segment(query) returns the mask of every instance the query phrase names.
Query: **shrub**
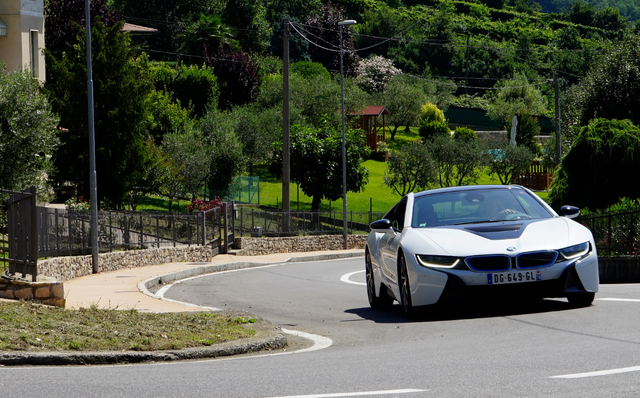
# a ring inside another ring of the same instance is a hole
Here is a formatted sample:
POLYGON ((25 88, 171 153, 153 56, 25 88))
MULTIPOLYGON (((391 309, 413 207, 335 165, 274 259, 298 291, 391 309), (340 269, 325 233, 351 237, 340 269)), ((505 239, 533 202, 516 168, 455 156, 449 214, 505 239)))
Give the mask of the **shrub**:
POLYGON ((430 121, 424 119, 419 122, 419 129, 418 127, 419 134, 423 139, 425 141, 432 141, 436 137, 450 137, 450 130, 446 121, 430 121))
POLYGON ((477 134, 472 129, 465 127, 458 127, 457 129, 456 127, 453 137, 454 139, 460 141, 476 141, 477 139, 477 134))
POLYGON ((422 106, 420 120, 432 121, 439 122, 446 122, 446 120, 443 111, 438 108, 435 104, 431 103, 427 103, 422 106))

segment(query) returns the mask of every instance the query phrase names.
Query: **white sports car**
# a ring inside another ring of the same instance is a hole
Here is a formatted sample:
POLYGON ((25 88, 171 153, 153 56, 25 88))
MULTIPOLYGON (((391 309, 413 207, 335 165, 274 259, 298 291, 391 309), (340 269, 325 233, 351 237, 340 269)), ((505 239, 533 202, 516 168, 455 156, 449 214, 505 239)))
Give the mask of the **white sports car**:
POLYGON ((579 215, 579 208, 564 206, 559 215, 534 193, 520 186, 491 186, 487 185, 435 189, 406 195, 380 220, 372 223, 365 249, 366 278, 369 303, 374 309, 389 306, 396 300, 401 303, 407 316, 413 315, 416 307, 477 297, 566 297, 571 304, 587 306, 593 302, 599 283, 598 259, 592 234, 588 229, 570 219, 579 215))

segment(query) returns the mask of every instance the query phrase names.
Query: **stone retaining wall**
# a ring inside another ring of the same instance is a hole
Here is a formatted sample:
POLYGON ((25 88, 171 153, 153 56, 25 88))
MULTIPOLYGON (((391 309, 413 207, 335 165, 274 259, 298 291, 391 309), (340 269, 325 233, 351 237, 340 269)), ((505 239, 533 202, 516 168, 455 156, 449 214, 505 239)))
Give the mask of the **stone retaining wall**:
POLYGON ((65 304, 63 282, 49 280, 33 282, 21 280, 10 280, 3 277, 0 280, 0 298, 19 300, 31 300, 35 302, 53 306, 64 307, 65 304))
MULTIPOLYGON (((344 245, 343 235, 324 235, 322 236, 271 237, 253 238, 235 238, 234 247, 239 250, 237 255, 255 256, 276 253, 286 253, 315 251, 336 250, 342 250, 344 245)), ((348 235, 348 247, 351 249, 364 249, 367 235, 348 235)))
MULTIPOLYGON (((176 262, 211 262, 212 254, 211 247, 206 246, 156 248, 141 250, 132 250, 99 254, 100 272, 108 272, 122 269, 176 262)), ((91 255, 78 256, 58 257, 38 261, 38 274, 47 276, 60 281, 64 281, 91 274, 93 269, 91 255)))

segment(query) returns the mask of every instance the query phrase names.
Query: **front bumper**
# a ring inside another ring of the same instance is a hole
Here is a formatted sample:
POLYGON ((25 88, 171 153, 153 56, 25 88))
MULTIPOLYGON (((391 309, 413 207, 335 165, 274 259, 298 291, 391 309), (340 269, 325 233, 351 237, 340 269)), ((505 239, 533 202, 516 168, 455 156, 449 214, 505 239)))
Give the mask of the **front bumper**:
POLYGON ((490 285, 487 281, 488 273, 465 270, 424 268, 416 263, 416 285, 412 286, 412 300, 415 305, 428 305, 438 303, 451 302, 481 298, 497 299, 514 297, 523 298, 540 298, 567 297, 568 295, 589 292, 597 292, 599 283, 597 255, 595 251, 586 257, 576 261, 568 261, 539 269, 542 276, 541 281, 495 285, 490 285), (429 283, 437 280, 441 282, 437 284, 429 283))

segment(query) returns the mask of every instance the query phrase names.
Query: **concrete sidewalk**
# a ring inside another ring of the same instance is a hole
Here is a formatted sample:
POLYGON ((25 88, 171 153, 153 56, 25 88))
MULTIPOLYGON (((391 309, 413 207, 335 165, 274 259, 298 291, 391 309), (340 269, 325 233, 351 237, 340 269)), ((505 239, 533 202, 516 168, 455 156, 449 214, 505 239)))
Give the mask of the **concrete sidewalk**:
POLYGON ((186 306, 158 299, 144 293, 139 287, 139 283, 155 278, 162 279, 165 283, 185 277, 201 274, 218 266, 222 269, 231 268, 244 268, 259 265, 273 264, 290 261, 314 261, 350 257, 363 256, 364 252, 361 248, 351 250, 325 251, 294 253, 283 253, 259 256, 216 255, 211 262, 203 263, 188 262, 163 264, 154 266, 136 267, 117 271, 95 274, 73 279, 64 283, 66 303, 66 308, 85 308, 95 305, 100 308, 115 309, 135 309, 141 312, 169 312, 200 311, 200 308, 186 306))

